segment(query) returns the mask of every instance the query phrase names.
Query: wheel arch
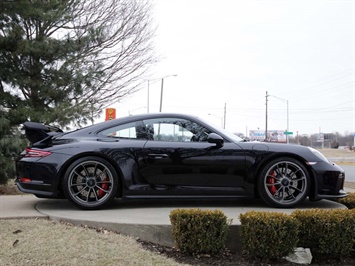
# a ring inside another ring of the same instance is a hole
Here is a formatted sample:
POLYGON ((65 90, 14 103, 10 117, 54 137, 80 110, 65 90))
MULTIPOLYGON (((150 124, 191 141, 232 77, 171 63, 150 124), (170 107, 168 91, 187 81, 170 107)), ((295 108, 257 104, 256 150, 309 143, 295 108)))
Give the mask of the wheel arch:
POLYGON ((123 174, 120 168, 114 160, 104 154, 96 152, 85 152, 76 155, 72 157, 63 164, 58 173, 59 179, 58 185, 58 189, 62 194, 63 192, 63 181, 65 173, 69 166, 75 161, 81 158, 91 156, 98 157, 107 161, 115 170, 117 174, 119 182, 119 188, 117 192, 116 197, 120 197, 122 196, 124 187, 123 174))
POLYGON ((292 154, 288 153, 284 152, 286 153, 281 153, 273 154, 267 157, 266 157, 259 163, 254 176, 254 195, 260 198, 259 194, 258 185, 258 178, 260 178, 261 173, 265 166, 272 161, 276 159, 283 158, 291 158, 300 162, 305 168, 308 172, 310 178, 311 184, 308 197, 309 195, 311 198, 314 194, 316 190, 315 183, 315 178, 316 178, 312 169, 310 165, 308 165, 306 160, 302 157, 297 155, 298 154, 292 154))

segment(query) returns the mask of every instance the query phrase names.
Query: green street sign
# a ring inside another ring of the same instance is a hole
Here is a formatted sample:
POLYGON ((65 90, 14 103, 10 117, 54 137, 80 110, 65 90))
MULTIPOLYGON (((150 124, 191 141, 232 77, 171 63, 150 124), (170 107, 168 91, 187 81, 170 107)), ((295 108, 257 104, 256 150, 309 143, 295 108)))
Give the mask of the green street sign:
POLYGON ((286 135, 292 135, 294 133, 292 132, 287 132, 287 131, 283 133, 286 135))

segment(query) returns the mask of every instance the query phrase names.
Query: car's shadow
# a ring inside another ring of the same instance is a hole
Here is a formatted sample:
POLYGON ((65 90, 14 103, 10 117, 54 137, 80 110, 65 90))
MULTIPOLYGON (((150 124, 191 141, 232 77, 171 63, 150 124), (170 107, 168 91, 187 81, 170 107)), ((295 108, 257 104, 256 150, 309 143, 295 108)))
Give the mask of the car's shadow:
POLYGON ((276 210, 286 210, 307 209, 318 208, 322 209, 337 208, 342 208, 343 205, 333 201, 325 200, 315 201, 311 201, 307 199, 295 208, 275 208, 271 207, 264 202, 260 199, 250 198, 243 198, 239 199, 172 199, 143 199, 115 200, 113 204, 105 209, 144 208, 228 208, 251 209, 256 209, 261 210, 265 209, 267 211, 276 210))
POLYGON ((256 206, 260 208, 270 208, 264 202, 258 199, 195 199, 137 199, 121 200, 117 199, 111 206, 106 209, 139 208, 206 208, 210 207, 231 208, 239 208, 256 206))
MULTIPOLYGON (((274 208, 269 206, 260 199, 248 198, 242 198, 240 199, 131 199, 125 200, 117 199, 109 206, 102 209, 105 210, 112 210, 135 209, 143 209, 176 208, 204 208, 202 209, 210 208, 216 209, 235 208, 243 210, 250 210, 255 209, 261 211, 263 210, 268 211, 307 209, 318 208, 322 209, 345 208, 345 206, 336 202, 328 200, 323 200, 314 202, 307 199, 297 207, 289 209, 290 208, 274 208)), ((59 199, 42 199, 40 203, 52 208, 54 209, 82 210, 75 206, 65 199, 57 200, 59 199)))

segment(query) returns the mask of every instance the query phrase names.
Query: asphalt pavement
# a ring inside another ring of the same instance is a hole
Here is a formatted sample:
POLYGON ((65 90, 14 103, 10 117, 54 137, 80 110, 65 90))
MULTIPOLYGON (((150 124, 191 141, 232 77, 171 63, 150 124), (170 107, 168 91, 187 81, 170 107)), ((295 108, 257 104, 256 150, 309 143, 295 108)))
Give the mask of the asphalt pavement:
POLYGON ((339 165, 345 172, 345 181, 350 182, 351 182, 355 183, 355 162, 354 164, 350 165, 352 164, 339 164, 339 165))

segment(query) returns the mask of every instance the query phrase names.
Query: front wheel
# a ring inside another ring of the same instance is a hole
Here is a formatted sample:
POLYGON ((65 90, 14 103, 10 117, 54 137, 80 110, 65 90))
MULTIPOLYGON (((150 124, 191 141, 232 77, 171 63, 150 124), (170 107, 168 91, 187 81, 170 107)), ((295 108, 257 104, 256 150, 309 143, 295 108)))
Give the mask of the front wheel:
POLYGON ((77 160, 70 165, 65 174, 63 182, 63 187, 66 198, 80 208, 88 210, 102 208, 110 204, 115 198, 118 187, 118 177, 114 168, 105 160, 98 157, 93 157, 84 157, 77 160))
POLYGON ((292 208, 300 203, 308 196, 310 188, 310 179, 308 171, 303 165, 303 164, 296 160, 291 158, 278 158, 267 164, 262 171, 258 179, 258 188, 261 198, 268 204, 273 207, 284 208, 292 208))

